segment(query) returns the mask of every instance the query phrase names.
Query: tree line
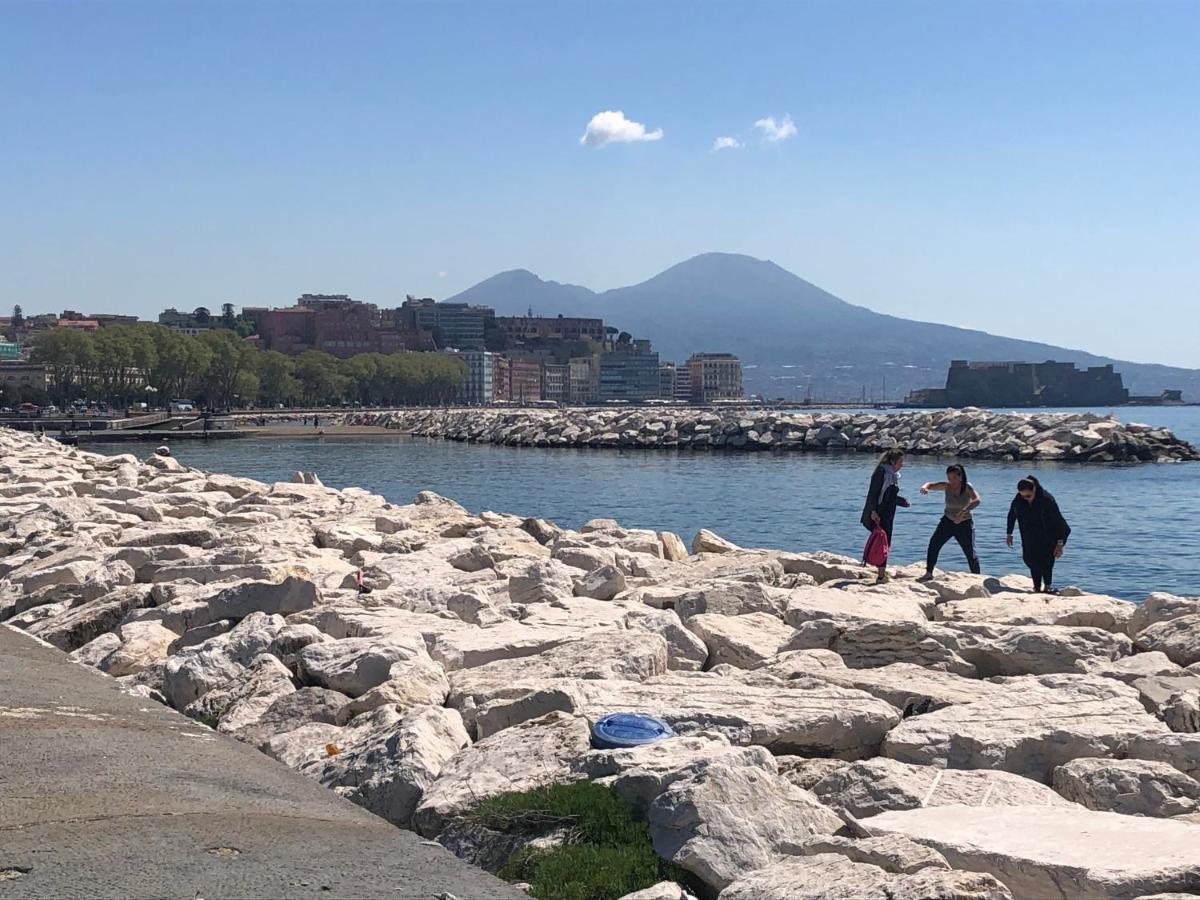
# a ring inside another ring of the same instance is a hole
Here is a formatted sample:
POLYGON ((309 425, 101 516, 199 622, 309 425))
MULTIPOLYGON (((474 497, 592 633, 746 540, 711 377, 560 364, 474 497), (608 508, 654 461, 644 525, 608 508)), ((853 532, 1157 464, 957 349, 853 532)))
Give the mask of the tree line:
MULTIPOLYGON (((34 337, 32 360, 47 367, 48 399, 59 404, 83 400, 123 404, 144 401, 163 406, 172 399, 184 398, 218 409, 253 406, 336 405, 352 402, 374 405, 426 405, 454 401, 467 375, 463 361, 438 353, 402 352, 391 354, 368 353, 340 360, 322 351, 309 350, 296 357, 258 349, 230 329, 214 329, 193 337, 156 324, 105 327, 91 333, 58 327, 34 337)), ((23 396, 19 400, 40 398, 23 396)))

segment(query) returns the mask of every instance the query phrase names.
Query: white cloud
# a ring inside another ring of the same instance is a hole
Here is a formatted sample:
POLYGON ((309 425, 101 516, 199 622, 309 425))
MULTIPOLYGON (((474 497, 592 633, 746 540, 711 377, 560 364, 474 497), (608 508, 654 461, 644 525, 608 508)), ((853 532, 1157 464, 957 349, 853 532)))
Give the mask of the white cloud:
POLYGON ((446 270, 442 270, 437 273, 437 277, 441 279, 441 278, 445 278, 448 276, 448 272, 446 270))
POLYGON ((622 143, 656 141, 664 136, 661 128, 648 132, 644 124, 627 119, 622 111, 603 111, 593 116, 587 126, 585 133, 580 139, 580 144, 588 146, 604 146, 611 143, 622 143))
POLYGON ((773 115, 757 120, 753 126, 761 131, 765 140, 771 143, 778 143, 797 134, 797 130, 790 116, 785 114, 778 122, 773 115))
POLYGON ((715 140, 711 149, 715 152, 726 149, 739 149, 743 147, 742 143, 738 138, 731 136, 718 136, 715 140))

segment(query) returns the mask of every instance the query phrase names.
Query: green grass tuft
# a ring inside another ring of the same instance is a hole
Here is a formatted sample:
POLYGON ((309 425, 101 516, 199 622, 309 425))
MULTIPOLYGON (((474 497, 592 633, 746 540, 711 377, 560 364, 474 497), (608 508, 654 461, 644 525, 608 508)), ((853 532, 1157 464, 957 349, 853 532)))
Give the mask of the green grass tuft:
POLYGON ((532 896, 541 900, 613 900, 665 880, 686 881, 687 873, 658 857, 653 848, 647 822, 635 818, 623 800, 608 788, 587 780, 496 796, 485 801, 472 812, 472 818, 488 828, 506 833, 534 836, 565 830, 568 836, 563 846, 548 850, 526 848, 515 854, 497 874, 511 882, 530 882, 532 896))

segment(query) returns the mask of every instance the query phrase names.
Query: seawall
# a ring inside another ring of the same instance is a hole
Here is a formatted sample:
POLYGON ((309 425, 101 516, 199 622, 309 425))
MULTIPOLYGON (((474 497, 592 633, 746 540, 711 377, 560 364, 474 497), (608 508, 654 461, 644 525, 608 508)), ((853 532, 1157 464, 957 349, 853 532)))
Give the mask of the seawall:
POLYGON ((457 441, 502 444, 512 446, 744 452, 878 452, 898 446, 913 454, 979 459, 1034 460, 1098 463, 1200 461, 1200 451, 1167 430, 1087 413, 998 413, 975 409, 928 412, 782 414, 737 410, 710 411, 629 409, 504 410, 482 409, 406 410, 350 414, 348 424, 379 425, 408 433, 457 441))

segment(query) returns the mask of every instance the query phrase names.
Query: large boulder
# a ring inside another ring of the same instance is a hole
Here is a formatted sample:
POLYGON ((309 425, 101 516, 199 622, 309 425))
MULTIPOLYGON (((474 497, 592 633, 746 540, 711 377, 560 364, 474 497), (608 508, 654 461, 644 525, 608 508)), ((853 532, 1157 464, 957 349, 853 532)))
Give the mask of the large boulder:
POLYGON ((902 621, 922 623, 928 621, 927 608, 934 606, 931 599, 906 590, 904 586, 893 583, 854 591, 827 586, 800 588, 789 591, 785 618, 794 628, 812 620, 829 619, 837 621, 878 622, 902 621))
POLYGON ((736 747, 720 734, 701 734, 692 736, 678 736, 635 748, 593 751, 576 761, 572 768, 590 779, 609 786, 638 812, 644 812, 651 802, 677 781, 691 777, 716 761, 739 767, 755 767, 772 774, 776 773, 777 765, 770 753, 761 747, 736 747))
POLYGON ((662 636, 667 644, 667 669, 674 671, 698 671, 704 668, 708 659, 708 648, 704 641, 684 626, 675 610, 646 608, 631 611, 623 618, 627 628, 644 630, 662 636))
POLYGON ((907 764, 884 757, 847 764, 828 774, 812 787, 813 792, 824 804, 861 819, 889 811, 918 808, 924 806, 962 805, 977 807, 1002 805, 1019 806, 1066 805, 1066 801, 1047 786, 1027 778, 1002 771, 946 769, 933 766, 907 764))
POLYGON ((792 856, 742 876, 720 893, 720 900, 1012 900, 1013 894, 996 877, 976 872, 953 871, 932 867, 924 868, 910 874, 889 872, 877 865, 856 861, 841 854, 821 853, 810 856, 792 856))
POLYGON ((950 705, 986 699, 1004 688, 992 682, 969 678, 908 663, 897 663, 871 668, 849 668, 835 652, 824 650, 799 650, 780 654, 753 671, 740 676, 749 679, 768 675, 784 680, 816 678, 829 683, 864 691, 889 703, 907 715, 935 710, 950 705))
POLYGON ((1073 760, 1056 769, 1053 775, 1053 788, 1064 797, 1091 809, 1133 815, 1167 817, 1183 815, 1200 810, 1200 783, 1166 763, 1132 759, 1122 760, 1082 758, 1073 760))
POLYGON ((751 669, 777 654, 794 634, 794 629, 770 613, 757 612, 733 616, 707 613, 693 616, 687 620, 687 628, 702 639, 707 647, 709 665, 726 664, 745 669, 751 669))
POLYGON ((154 620, 125 623, 117 632, 122 644, 104 660, 101 668, 114 677, 136 674, 149 666, 162 663, 167 659, 169 646, 179 636, 154 620))
POLYGON ((693 538, 692 549, 693 554, 709 553, 714 554, 721 554, 741 550, 738 546, 707 529, 700 529, 693 538))
POLYGON ((33 624, 27 630, 35 636, 67 652, 74 651, 106 632, 116 629, 131 611, 151 605, 149 586, 136 584, 121 587, 95 600, 70 608, 59 614, 33 624))
POLYGON ((575 590, 574 577, 575 573, 570 566, 557 560, 538 560, 526 564, 509 577, 508 590, 512 602, 522 604, 548 602, 572 597, 575 590))
POLYGON ((997 769, 1011 772, 1049 784, 1054 768, 1078 757, 1112 757, 1126 754, 1129 742, 1137 737, 1154 738, 1170 733, 1165 725, 1146 712, 1135 690, 1114 680, 1084 675, 1054 675, 1009 679, 1003 691, 985 700, 955 705, 907 719, 889 733, 883 745, 883 755, 906 762, 958 769, 997 769))
POLYGON ((610 600, 627 589, 625 575, 614 566, 606 565, 589 572, 574 583, 574 595, 605 601, 610 600))
POLYGON ((1129 683, 1139 691, 1144 705, 1173 731, 1187 733, 1200 733, 1200 673, 1193 674, 1182 670, 1180 674, 1162 675, 1152 675, 1135 679, 1129 683))
POLYGON ((325 687, 355 698, 390 679, 393 665, 399 662, 411 663, 428 671, 432 677, 439 669, 428 656, 424 644, 419 638, 405 642, 395 639, 365 638, 346 638, 339 640, 314 643, 304 647, 296 656, 297 674, 308 685, 325 687))
POLYGON ((830 853, 839 854, 853 861, 878 866, 888 872, 900 874, 911 874, 928 868, 949 869, 949 863, 936 851, 898 835, 887 835, 854 839, 835 835, 817 835, 805 841, 799 848, 803 855, 808 856, 830 853))
POLYGON ((561 713, 554 713, 504 730, 462 750, 444 765, 439 776, 426 790, 413 816, 413 826, 426 837, 436 836, 448 819, 466 812, 485 799, 505 792, 519 791, 580 779, 572 770, 572 764, 590 750, 591 728, 586 719, 561 713))
POLYGON ((1127 624, 1127 634, 1135 638, 1140 632, 1152 625, 1187 615, 1200 614, 1200 598, 1178 596, 1162 592, 1153 592, 1143 602, 1137 605, 1127 624))
POLYGON ((841 622, 829 619, 817 619, 799 625, 795 636, 785 649, 826 649, 837 653, 848 666, 856 668, 878 667, 901 662, 968 677, 976 676, 976 668, 956 652, 963 637, 959 631, 940 625, 907 621, 841 622))
MULTIPOLYGON (((637 683, 626 680, 559 679, 542 683, 542 690, 557 693, 558 707, 594 719, 614 711, 637 710, 660 716, 681 734, 713 730, 721 733, 738 745, 762 745, 774 753, 859 759, 877 755, 884 735, 901 719, 896 708, 861 691, 815 682, 747 684, 711 673, 676 672, 637 683)), ((489 702, 488 713, 498 716, 505 703, 520 708, 525 696, 489 702)))
POLYGON ((454 710, 429 706, 412 710, 402 717, 388 709, 373 713, 370 729, 359 729, 361 735, 338 753, 306 764, 302 771, 361 806, 397 825, 408 825, 419 800, 450 759, 470 742, 459 714, 454 710))
POLYGON ((304 578, 291 576, 278 583, 255 581, 240 582, 217 593, 207 600, 204 614, 196 613, 190 618, 188 627, 194 627, 221 619, 242 619, 257 611, 271 615, 287 615, 309 609, 320 602, 321 596, 316 584, 304 578))
POLYGON ((1199 830, 1195 824, 1093 811, 1077 805, 1046 807, 997 806, 981 816, 978 810, 961 806, 930 807, 885 813, 868 820, 872 833, 903 835, 939 851, 954 868, 990 873, 1004 883, 1017 898, 1068 897, 1083 900, 1106 900, 1169 891, 1193 892, 1200 883, 1199 830))
POLYGON ((1128 637, 1098 628, 1030 625, 1004 626, 962 625, 963 633, 957 644, 957 652, 975 667, 980 677, 1038 675, 1074 672, 1081 660, 1117 660, 1132 653, 1132 644, 1128 637))
POLYGON ((348 698, 344 695, 324 688, 304 687, 284 694, 272 701, 255 722, 234 732, 237 738, 261 749, 274 737, 306 724, 335 725, 338 711, 343 707, 348 698))
POLYGON ((1194 613, 1155 623, 1137 633, 1135 640, 1136 646, 1143 651, 1160 651, 1177 664, 1186 667, 1200 662, 1200 613, 1194 613))
POLYGON ((295 691, 290 672, 279 660, 269 654, 262 654, 253 661, 235 682, 226 687, 207 692, 184 711, 195 718, 210 717, 218 719, 217 731, 233 733, 256 724, 275 702, 295 691))
POLYGON ((1048 625, 1097 628, 1123 635, 1136 608, 1134 604, 1107 596, 1086 594, 1075 596, 1022 593, 1003 593, 982 599, 964 599, 941 604, 936 610, 934 618, 947 622, 1022 625, 1048 625))
POLYGON ((772 772, 717 761, 692 777, 675 782, 651 804, 647 815, 654 847, 658 854, 694 874, 710 889, 720 891, 746 872, 774 863, 792 847, 815 834, 831 834, 843 826, 841 817, 818 802, 815 797, 772 772))

